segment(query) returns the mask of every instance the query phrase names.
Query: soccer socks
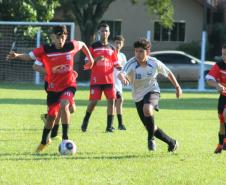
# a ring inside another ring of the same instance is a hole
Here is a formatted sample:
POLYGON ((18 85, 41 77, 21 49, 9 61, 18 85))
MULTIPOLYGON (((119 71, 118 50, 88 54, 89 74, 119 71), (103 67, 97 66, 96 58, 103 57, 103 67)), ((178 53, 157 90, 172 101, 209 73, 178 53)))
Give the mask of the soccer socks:
POLYGON ((63 140, 67 140, 68 138, 68 136, 69 124, 62 124, 62 138, 63 140))
POLYGON ((108 115, 107 118, 107 128, 111 128, 112 127, 114 115, 108 115))
POLYGON ((41 144, 42 144, 46 145, 48 142, 49 136, 51 129, 44 128, 43 130, 41 144))
POLYGON ((159 139, 168 144, 172 144, 170 143, 174 140, 170 137, 159 128, 158 127, 154 134, 155 137, 159 139))
POLYGON ((219 144, 222 145, 223 145, 224 137, 224 135, 219 133, 218 134, 219 144))
POLYGON ((88 124, 90 116, 91 116, 91 113, 90 112, 86 112, 83 122, 86 122, 88 124))
POLYGON ((51 134, 51 138, 56 137, 58 134, 59 124, 58 124, 54 125, 54 127, 52 129, 51 134))
POLYGON ((148 132, 148 140, 154 139, 154 117, 152 116, 147 116, 149 117, 144 117, 145 126, 148 132))
POLYGON ((122 126, 122 115, 121 114, 117 114, 118 124, 120 126, 122 126))

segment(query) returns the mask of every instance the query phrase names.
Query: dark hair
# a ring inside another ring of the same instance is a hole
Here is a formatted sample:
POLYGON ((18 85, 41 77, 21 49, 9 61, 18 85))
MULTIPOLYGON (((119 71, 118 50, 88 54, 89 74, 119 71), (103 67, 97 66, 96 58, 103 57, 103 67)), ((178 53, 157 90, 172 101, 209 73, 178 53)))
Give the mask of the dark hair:
POLYGON ((125 40, 123 36, 121 35, 116 35, 113 39, 113 41, 119 40, 117 41, 123 41, 124 43, 125 40))
POLYGON ((52 33, 58 35, 66 34, 67 36, 67 27, 64 25, 60 25, 58 26, 54 26, 52 29, 52 33))
POLYGON ((150 49, 151 48, 151 44, 148 40, 144 38, 140 38, 139 40, 134 42, 134 48, 141 48, 145 50, 150 49))
POLYGON ((226 49, 226 44, 223 44, 222 49, 226 49))
POLYGON ((101 27, 107 28, 105 27, 109 27, 110 28, 108 24, 103 22, 101 23, 100 24, 98 27, 99 30, 101 27))

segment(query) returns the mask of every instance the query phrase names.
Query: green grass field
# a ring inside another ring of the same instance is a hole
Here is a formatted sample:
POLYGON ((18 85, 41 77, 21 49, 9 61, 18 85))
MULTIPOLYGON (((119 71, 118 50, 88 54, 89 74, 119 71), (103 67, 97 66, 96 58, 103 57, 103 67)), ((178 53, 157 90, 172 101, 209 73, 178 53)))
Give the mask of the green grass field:
MULTIPOLYGON (((80 127, 86 108, 89 91, 86 89, 78 89, 75 96, 77 107, 77 111, 72 117, 72 123, 70 127, 70 138, 76 142, 78 149, 76 156, 59 156, 58 149, 59 142, 55 141, 49 146, 43 154, 37 156, 34 152, 40 141, 43 125, 39 115, 46 112, 45 99, 46 95, 42 87, 23 84, 11 85, 0 85, 0 86, 0 185, 7 185, 107 185, 179 185, 217 185, 226 184, 226 174, 224 173, 226 164, 226 152, 219 155, 213 154, 217 141, 218 121, 216 108, 218 95, 215 93, 184 93, 182 99, 176 100, 174 92, 162 92, 160 104, 160 112, 156 113, 155 117, 157 125, 170 135, 177 139, 180 144, 179 150, 173 154, 168 154, 166 144, 157 140, 157 152, 151 152, 147 151, 146 132, 138 117, 134 104, 131 99, 131 93, 128 91, 124 92, 125 103, 124 104, 124 121, 128 131, 120 131, 116 130, 113 134, 104 133, 106 125, 106 104, 105 100, 99 103, 92 115, 87 133, 81 133, 80 127)), ((114 124, 117 128, 117 121, 115 118, 114 124)))

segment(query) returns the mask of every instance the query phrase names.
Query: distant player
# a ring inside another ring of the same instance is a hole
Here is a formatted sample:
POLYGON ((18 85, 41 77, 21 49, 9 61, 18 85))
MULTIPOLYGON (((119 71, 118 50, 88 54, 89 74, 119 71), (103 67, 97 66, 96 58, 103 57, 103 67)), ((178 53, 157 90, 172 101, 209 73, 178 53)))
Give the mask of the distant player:
POLYGON ((108 42, 108 38, 110 34, 110 29, 108 24, 102 23, 99 27, 100 41, 95 42, 91 45, 90 50, 95 62, 93 68, 91 69, 90 86, 90 95, 89 102, 81 127, 82 132, 86 132, 88 125, 90 117, 93 111, 99 100, 101 100, 102 93, 104 92, 107 100, 107 123, 106 132, 113 132, 112 126, 114 115, 114 103, 116 96, 114 84, 114 76, 113 72, 115 67, 120 69, 120 66, 118 62, 117 53, 112 45, 108 42))
POLYGON ((43 130, 41 142, 37 149, 38 154, 44 150, 48 143, 50 143, 49 136, 50 132, 53 127, 57 117, 59 110, 61 114, 62 128, 62 139, 67 141, 68 137, 68 132, 70 120, 70 112, 69 108, 74 102, 74 94, 76 90, 76 76, 73 69, 74 65, 74 56, 78 51, 82 50, 88 58, 88 61, 84 67, 86 69, 92 68, 93 63, 93 59, 87 47, 83 42, 74 40, 66 43, 67 31, 66 26, 62 25, 63 26, 54 26, 53 31, 52 44, 47 44, 35 49, 28 54, 19 54, 14 52, 10 52, 7 57, 9 60, 14 59, 23 60, 27 61, 32 60, 39 58, 45 67, 45 70, 47 74, 47 80, 48 84, 47 93, 48 114, 45 126, 43 130))
POLYGON ((159 109, 158 103, 160 96, 160 89, 157 80, 157 76, 159 73, 163 75, 169 79, 176 89, 176 97, 178 98, 181 96, 182 92, 181 88, 173 74, 163 63, 155 58, 149 56, 151 43, 144 39, 140 39, 134 43, 135 57, 131 58, 126 64, 123 68, 122 72, 120 72, 119 77, 123 84, 127 85, 130 83, 132 87, 132 93, 135 103, 138 114, 142 122, 146 128, 148 133, 148 149, 152 151, 156 150, 155 137, 163 141, 168 144, 168 151, 172 152, 176 150, 178 146, 178 144, 176 140, 170 137, 159 128, 155 125, 154 116, 154 110, 158 111, 159 109))
POLYGON ((219 142, 216 149, 215 148, 215 153, 217 154, 222 152, 222 150, 226 150, 226 131, 225 133, 226 127, 226 81, 226 46, 225 44, 222 48, 222 57, 223 61, 218 62, 214 65, 206 76, 207 84, 211 87, 213 87, 217 89, 217 90, 220 94, 218 101, 218 115, 220 123, 219 125, 219 129, 218 136, 219 142))
MULTIPOLYGON (((122 91, 123 89, 121 81, 118 78, 118 74, 121 72, 117 69, 114 69, 114 73, 115 85, 116 92, 115 107, 117 115, 118 121, 118 129, 121 130, 126 130, 126 128, 124 124, 123 123, 122 111, 123 101, 122 91)), ((122 47, 123 48, 125 40, 123 36, 122 35, 118 35, 113 38, 113 44, 115 48, 117 53, 118 61, 122 67, 123 66, 124 66, 127 61, 125 54, 121 52, 122 47)))

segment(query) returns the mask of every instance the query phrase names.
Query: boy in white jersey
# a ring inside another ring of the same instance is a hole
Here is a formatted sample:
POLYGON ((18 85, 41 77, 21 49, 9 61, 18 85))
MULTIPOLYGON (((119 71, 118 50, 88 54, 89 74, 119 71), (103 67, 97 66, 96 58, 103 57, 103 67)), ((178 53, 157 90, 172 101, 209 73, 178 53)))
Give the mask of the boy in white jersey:
POLYGON ((134 43, 135 57, 131 58, 126 64, 123 68, 122 72, 118 76, 122 83, 126 85, 131 84, 132 88, 132 92, 133 98, 135 102, 138 114, 142 122, 146 128, 148 133, 148 149, 153 151, 156 150, 155 137, 159 139, 168 144, 168 151, 172 152, 176 150, 178 146, 178 142, 170 137, 154 124, 154 110, 158 110, 158 103, 160 95, 160 89, 157 80, 157 76, 159 73, 163 75, 169 79, 176 89, 176 97, 179 98, 182 94, 181 88, 172 72, 160 61, 155 58, 149 56, 151 46, 150 42, 144 39, 140 39, 134 43))
MULTIPOLYGON (((122 90, 122 85, 121 81, 117 77, 120 72, 118 69, 114 69, 115 88, 116 90, 115 108, 117 114, 118 122, 118 129, 121 130, 126 130, 126 128, 124 124, 123 125, 122 110, 123 101, 122 90)), ((121 52, 122 47, 123 48, 125 40, 123 36, 122 35, 118 35, 113 38, 113 44, 117 52, 118 61, 121 66, 124 66, 127 61, 125 54, 121 52)))

